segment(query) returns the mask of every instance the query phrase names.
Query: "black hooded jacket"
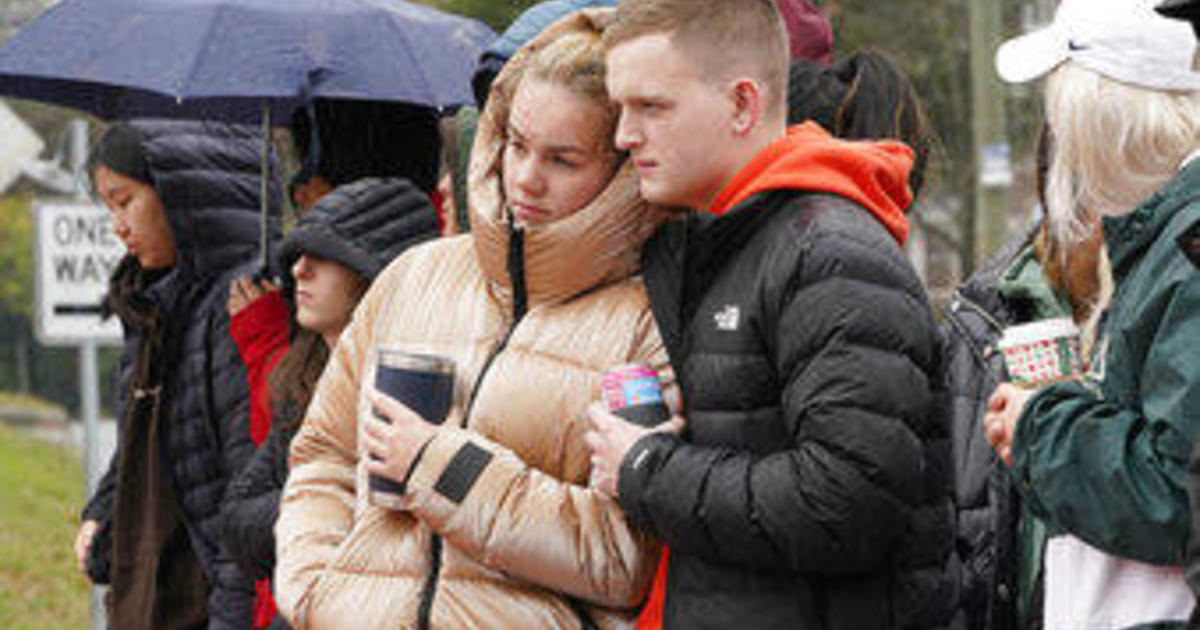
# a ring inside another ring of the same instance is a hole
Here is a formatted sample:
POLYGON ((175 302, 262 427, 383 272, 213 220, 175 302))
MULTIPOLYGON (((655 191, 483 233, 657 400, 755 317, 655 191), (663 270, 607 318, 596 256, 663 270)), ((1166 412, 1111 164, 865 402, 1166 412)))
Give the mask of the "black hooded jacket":
POLYGON ((944 332, 952 426, 952 450, 954 463, 957 517, 956 548, 962 560, 960 579, 961 596, 957 614, 958 627, 982 630, 1014 630, 1018 627, 1017 610, 1017 533, 1020 516, 1020 500, 1007 468, 997 460, 981 426, 988 398, 1004 377, 1003 357, 996 346, 1005 327, 1033 320, 1027 304, 1005 298, 999 290, 1000 277, 1032 237, 1024 235, 1006 245, 974 275, 958 287, 945 312, 944 332))
MULTIPOLYGON (((229 480, 243 467, 255 450, 249 434, 249 398, 245 369, 231 337, 226 306, 229 280, 252 271, 259 233, 260 167, 261 136, 249 129, 205 122, 139 121, 131 124, 141 136, 150 178, 163 203, 178 255, 175 267, 144 289, 142 296, 154 304, 165 323, 164 342, 157 360, 164 375, 161 398, 165 430, 158 447, 193 550, 210 584, 209 629, 248 629, 254 593, 252 584, 220 546, 219 506, 229 480)), ((110 573, 113 507, 118 452, 81 516, 102 524, 87 561, 88 574, 96 583, 107 583, 110 573)), ((145 335, 135 322, 125 321, 123 354, 117 378, 116 409, 120 445, 128 428, 123 426, 130 397, 132 363, 145 335)), ((270 230, 278 231, 278 219, 272 217, 270 230)), ((271 207, 279 207, 276 193, 271 207)))

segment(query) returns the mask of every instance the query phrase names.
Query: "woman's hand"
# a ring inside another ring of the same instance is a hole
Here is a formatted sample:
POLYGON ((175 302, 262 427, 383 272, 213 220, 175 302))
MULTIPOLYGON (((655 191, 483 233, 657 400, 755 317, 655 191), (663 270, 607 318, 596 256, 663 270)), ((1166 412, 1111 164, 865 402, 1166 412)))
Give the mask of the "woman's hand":
POLYGON ((86 520, 81 525, 78 531, 74 544, 74 549, 79 570, 86 575, 86 566, 92 544, 100 526, 100 522, 93 520, 86 520))
POLYGON ((1026 404, 1037 391, 1002 382, 988 400, 988 410, 983 418, 984 428, 988 441, 996 452, 998 457, 1007 465, 1012 465, 1012 444, 1018 420, 1026 404))
POLYGON ((230 317, 235 316, 255 301, 273 291, 279 290, 278 286, 266 280, 255 281, 248 276, 242 276, 230 281, 229 294, 227 306, 230 317))
POLYGON ((435 436, 438 429, 401 403, 383 393, 373 391, 370 397, 375 413, 381 415, 385 420, 373 414, 364 420, 364 442, 368 455, 367 468, 370 473, 403 483, 423 446, 435 436))

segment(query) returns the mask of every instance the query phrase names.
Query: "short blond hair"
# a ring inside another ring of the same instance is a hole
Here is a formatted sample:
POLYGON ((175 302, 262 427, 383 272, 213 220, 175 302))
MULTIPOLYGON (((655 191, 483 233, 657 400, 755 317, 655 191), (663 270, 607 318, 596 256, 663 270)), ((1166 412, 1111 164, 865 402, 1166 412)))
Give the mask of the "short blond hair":
POLYGON ((1129 211, 1160 188, 1175 175, 1185 157, 1200 146, 1200 91, 1178 92, 1152 90, 1115 81, 1070 61, 1048 76, 1046 88, 1046 115, 1054 140, 1046 181, 1045 200, 1048 219, 1055 238, 1065 242, 1077 241, 1089 234, 1096 217, 1118 215, 1129 211))
POLYGON ((768 111, 783 115, 786 111, 789 57, 789 45, 785 25, 773 0, 620 0, 614 22, 604 33, 604 43, 610 50, 623 43, 648 35, 667 34, 700 69, 699 76, 727 79, 726 70, 750 72, 766 86, 768 111))

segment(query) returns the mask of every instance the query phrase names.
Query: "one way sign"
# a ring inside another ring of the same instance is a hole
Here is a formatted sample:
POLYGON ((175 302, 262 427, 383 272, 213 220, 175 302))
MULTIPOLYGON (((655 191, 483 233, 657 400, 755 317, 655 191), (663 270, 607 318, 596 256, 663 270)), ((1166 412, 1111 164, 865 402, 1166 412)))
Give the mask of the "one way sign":
POLYGON ((121 327, 115 316, 101 322, 101 304, 108 287, 108 280, 126 250, 113 232, 111 214, 91 204, 77 201, 39 201, 34 204, 35 221, 36 329, 38 338, 44 345, 75 345, 88 340, 104 343, 121 343, 121 327))

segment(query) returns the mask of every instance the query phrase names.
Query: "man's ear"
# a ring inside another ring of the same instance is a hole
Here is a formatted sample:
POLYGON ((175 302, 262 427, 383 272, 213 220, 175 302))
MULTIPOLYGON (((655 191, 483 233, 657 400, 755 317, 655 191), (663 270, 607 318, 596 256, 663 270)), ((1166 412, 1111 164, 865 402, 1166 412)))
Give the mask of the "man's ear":
POLYGON ((755 130, 759 125, 763 117, 764 95, 762 83, 749 78, 739 78, 731 83, 729 93, 733 109, 732 129, 735 135, 744 136, 755 130))

